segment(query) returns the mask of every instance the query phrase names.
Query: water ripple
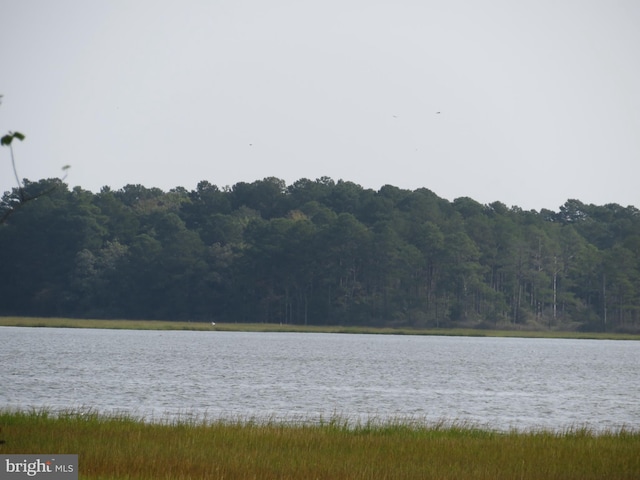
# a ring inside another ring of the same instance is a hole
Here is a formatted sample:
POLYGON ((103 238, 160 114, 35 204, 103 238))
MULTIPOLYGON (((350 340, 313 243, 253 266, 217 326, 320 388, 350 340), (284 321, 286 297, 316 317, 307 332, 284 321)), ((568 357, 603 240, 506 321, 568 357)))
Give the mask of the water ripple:
POLYGON ((640 384, 640 342, 580 340, 275 333, 218 332, 172 332, 1 327, 0 332, 0 406, 20 408, 72 408, 86 405, 102 412, 128 413, 149 418, 183 417, 288 419, 295 418, 311 420, 337 415, 356 420, 418 418, 428 421, 461 421, 499 429, 549 429, 561 431, 578 425, 598 429, 640 428, 640 404, 637 391, 640 384))

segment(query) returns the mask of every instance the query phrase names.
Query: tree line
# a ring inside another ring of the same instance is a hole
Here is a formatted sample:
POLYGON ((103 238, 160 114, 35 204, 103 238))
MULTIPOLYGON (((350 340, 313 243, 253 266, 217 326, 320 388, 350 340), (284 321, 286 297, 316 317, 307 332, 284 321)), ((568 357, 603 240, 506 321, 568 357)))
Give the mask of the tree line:
POLYGON ((527 211, 498 202, 483 205, 468 197, 447 201, 425 188, 410 191, 387 185, 376 191, 351 182, 324 177, 316 180, 301 179, 290 185, 275 177, 223 188, 202 180, 194 190, 149 188, 132 184, 115 191, 106 186, 97 194, 78 187, 71 189, 60 179, 24 181, 20 188, 4 194, 0 203, 0 216, 7 219, 0 227, 0 315, 189 320, 200 321, 430 327, 527 328, 640 331, 640 211, 632 206, 586 204, 570 199, 557 210, 527 211), (21 203, 25 195, 34 201, 21 203))

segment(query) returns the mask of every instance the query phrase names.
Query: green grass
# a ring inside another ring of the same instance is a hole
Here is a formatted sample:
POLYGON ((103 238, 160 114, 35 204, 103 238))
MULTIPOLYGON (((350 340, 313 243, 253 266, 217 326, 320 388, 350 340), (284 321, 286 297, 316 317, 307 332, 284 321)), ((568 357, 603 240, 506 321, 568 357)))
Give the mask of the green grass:
POLYGON ((215 327, 208 322, 192 322, 141 320, 110 320, 88 319, 21 317, 0 317, 0 326, 75 328, 123 329, 142 330, 174 330, 227 331, 277 332, 355 333, 407 335, 473 336, 488 337, 562 338, 633 340, 640 340, 640 335, 612 333, 560 331, 502 330, 466 329, 423 329, 401 328, 353 327, 345 326, 309 326, 268 323, 216 323, 215 327))
POLYGON ((90 319, 58 318, 28 317, 0 317, 0 326, 39 327, 66 328, 85 328, 108 329, 152 330, 212 330, 212 323, 192 322, 164 321, 148 320, 112 320, 90 319))
POLYGON ((416 422, 369 423, 352 425, 336 417, 317 425, 246 421, 179 422, 147 423, 126 416, 103 416, 91 411, 73 411, 55 415, 45 410, 26 412, 0 411, 1 440, 0 454, 53 454, 74 453, 79 455, 80 479, 393 479, 625 479, 640 478, 640 433, 625 431, 595 433, 584 428, 559 433, 543 432, 498 433, 461 425, 422 425, 416 422))

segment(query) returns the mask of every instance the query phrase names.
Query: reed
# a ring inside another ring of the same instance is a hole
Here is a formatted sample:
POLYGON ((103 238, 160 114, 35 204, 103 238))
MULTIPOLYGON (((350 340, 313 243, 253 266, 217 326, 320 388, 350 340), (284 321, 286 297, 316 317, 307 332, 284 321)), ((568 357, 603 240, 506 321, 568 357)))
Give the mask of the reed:
POLYGON ((165 321, 151 320, 137 320, 115 319, 111 320, 97 319, 50 318, 30 317, 0 317, 0 326, 71 328, 123 329, 138 330, 175 330, 220 331, 269 332, 336 333, 405 335, 458 336, 497 337, 553 338, 598 339, 627 340, 640 340, 640 335, 605 332, 594 332, 515 330, 491 330, 464 328, 448 329, 384 328, 358 326, 313 326, 267 323, 217 323, 213 325, 209 322, 165 321))
POLYGON ((55 414, 48 410, 20 411, 1 411, 0 454, 23 453, 78 453, 81 479, 391 479, 625 479, 640 478, 640 432, 624 431, 595 432, 584 428, 577 428, 558 433, 543 431, 521 432, 497 432, 448 423, 426 424, 415 421, 368 422, 355 424, 337 417, 318 423, 235 420, 192 421, 168 420, 149 423, 130 416, 105 416, 93 411, 70 411, 55 414))

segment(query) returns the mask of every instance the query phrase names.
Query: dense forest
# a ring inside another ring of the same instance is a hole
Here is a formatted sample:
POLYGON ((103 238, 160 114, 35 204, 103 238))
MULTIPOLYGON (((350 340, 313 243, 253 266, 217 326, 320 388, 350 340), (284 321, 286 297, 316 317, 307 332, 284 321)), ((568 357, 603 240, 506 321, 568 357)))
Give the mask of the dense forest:
POLYGON ((69 187, 58 178, 29 183, 4 194, 0 203, 0 263, 0 315, 84 317, 204 321, 387 326, 570 329, 640 332, 640 211, 634 207, 588 205, 571 199, 557 210, 526 211, 497 202, 485 206, 468 197, 447 201, 427 189, 408 191, 387 184, 377 191, 350 182, 325 178, 315 180, 301 179, 290 185, 276 177, 222 188, 203 180, 193 192, 180 187, 169 191, 130 184, 116 192, 106 186, 98 193, 69 187))

